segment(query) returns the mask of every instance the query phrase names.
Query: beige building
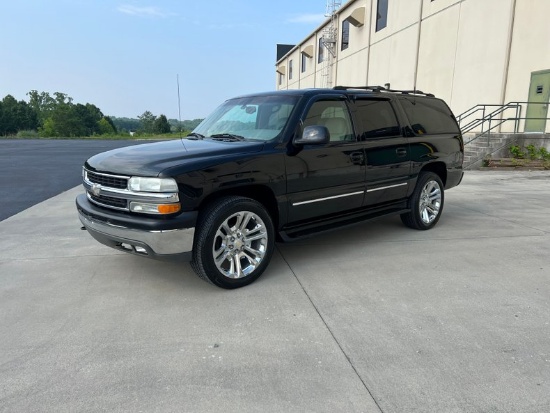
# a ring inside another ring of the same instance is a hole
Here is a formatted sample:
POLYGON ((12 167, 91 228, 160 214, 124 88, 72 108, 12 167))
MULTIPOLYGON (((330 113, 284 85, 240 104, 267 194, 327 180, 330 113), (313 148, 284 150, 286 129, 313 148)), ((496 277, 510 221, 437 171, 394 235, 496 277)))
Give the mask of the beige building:
MULTIPOLYGON (((550 92, 550 0, 351 0, 340 8, 319 27, 276 62, 277 89, 289 89, 319 87, 375 85, 389 85, 393 89, 409 90, 414 89, 432 93, 446 100, 457 116, 478 104, 504 105, 509 102, 538 102, 521 104, 521 117, 539 118, 519 122, 517 131, 550 132, 550 121, 546 122, 550 92)), ((514 122, 506 122, 502 131, 514 131, 514 122)), ((516 116, 511 109, 502 116, 516 116)))

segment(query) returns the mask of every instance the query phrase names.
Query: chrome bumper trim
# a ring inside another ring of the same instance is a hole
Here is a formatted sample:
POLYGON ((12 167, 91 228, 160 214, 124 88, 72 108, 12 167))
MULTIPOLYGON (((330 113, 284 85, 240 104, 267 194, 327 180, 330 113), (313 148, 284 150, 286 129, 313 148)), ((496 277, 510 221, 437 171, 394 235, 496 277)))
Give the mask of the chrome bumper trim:
POLYGON ((186 253, 192 251, 195 228, 180 229, 159 231, 147 231, 139 230, 108 224, 94 219, 84 215, 79 210, 79 217, 81 222, 88 231, 94 231, 107 237, 111 237, 115 242, 121 239, 126 240, 130 243, 134 242, 147 245, 156 255, 169 255, 186 253))

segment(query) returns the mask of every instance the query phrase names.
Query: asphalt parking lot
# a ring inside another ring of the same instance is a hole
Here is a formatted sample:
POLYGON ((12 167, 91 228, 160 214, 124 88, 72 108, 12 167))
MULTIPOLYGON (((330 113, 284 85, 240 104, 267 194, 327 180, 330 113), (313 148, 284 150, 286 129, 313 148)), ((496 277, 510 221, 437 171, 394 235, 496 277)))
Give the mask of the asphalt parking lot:
POLYGON ((148 141, 132 140, 104 140, 82 139, 60 140, 32 139, 0 139, 0 221, 79 184, 81 180, 81 170, 85 160, 97 153, 121 147, 143 143, 148 141))
POLYGON ((0 221, 0 412, 76 411, 251 412, 550 412, 550 171, 525 172, 469 172, 460 186, 447 192, 445 210, 437 228, 423 232, 406 229, 396 216, 327 234, 295 244, 279 244, 270 267, 256 283, 235 291, 221 290, 198 279, 187 265, 159 262, 120 253, 97 243, 80 227, 73 202, 81 187, 71 189, 0 221))

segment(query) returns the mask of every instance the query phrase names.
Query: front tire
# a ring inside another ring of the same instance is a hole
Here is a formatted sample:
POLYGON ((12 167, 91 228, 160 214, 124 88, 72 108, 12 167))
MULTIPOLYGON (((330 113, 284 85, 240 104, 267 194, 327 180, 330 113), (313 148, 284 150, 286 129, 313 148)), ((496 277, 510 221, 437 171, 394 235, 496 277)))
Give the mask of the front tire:
POLYGON ((437 223, 440 218, 443 209, 444 201, 444 187, 440 178, 437 174, 430 172, 423 172, 419 175, 415 189, 409 200, 409 204, 410 212, 401 215, 402 222, 407 226, 414 229, 423 230, 427 230, 433 228, 437 223))
POLYGON ((271 218, 261 203, 249 198, 232 196, 216 200, 205 209, 199 221, 193 251, 192 267, 199 277, 222 288, 229 289, 240 288, 253 282, 261 275, 268 265, 274 250, 274 227, 271 218))

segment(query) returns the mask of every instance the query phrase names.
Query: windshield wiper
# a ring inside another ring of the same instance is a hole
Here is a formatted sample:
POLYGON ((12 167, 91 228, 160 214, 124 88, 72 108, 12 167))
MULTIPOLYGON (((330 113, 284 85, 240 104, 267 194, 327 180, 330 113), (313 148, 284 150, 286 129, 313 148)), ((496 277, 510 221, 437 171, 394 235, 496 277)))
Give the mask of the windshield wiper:
POLYGON ((246 139, 242 136, 228 133, 224 133, 220 134, 215 134, 210 136, 211 139, 225 141, 229 142, 234 141, 243 141, 246 139))
POLYGON ((201 134, 193 132, 188 135, 187 136, 188 139, 195 140, 201 140, 205 138, 205 136, 201 134))

